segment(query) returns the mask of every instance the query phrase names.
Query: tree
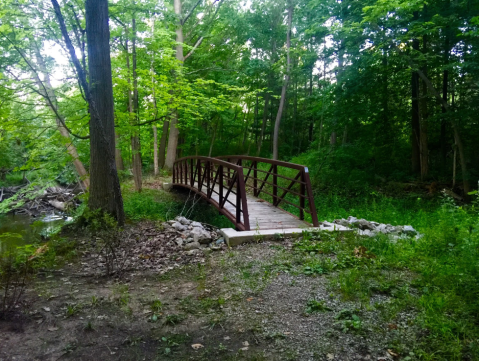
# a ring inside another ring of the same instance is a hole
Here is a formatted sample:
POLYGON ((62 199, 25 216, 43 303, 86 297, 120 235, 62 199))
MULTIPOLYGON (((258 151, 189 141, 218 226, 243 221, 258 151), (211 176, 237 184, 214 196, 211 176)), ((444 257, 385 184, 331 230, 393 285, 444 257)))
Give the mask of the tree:
POLYGON ((88 45, 88 59, 90 84, 88 97, 89 101, 91 118, 90 123, 90 173, 91 181, 89 203, 90 209, 101 209, 115 216, 119 225, 123 225, 125 218, 119 179, 116 168, 115 159, 114 103, 113 98, 112 78, 109 41, 110 37, 108 9, 108 0, 86 0, 85 6, 86 30, 88 45))
POLYGON ((278 149, 279 129, 285 103, 286 96, 286 92, 288 85, 290 74, 291 61, 290 57, 291 37, 292 24, 293 10, 293 6, 290 2, 288 5, 288 25, 286 47, 287 54, 286 69, 286 73, 284 79, 279 106, 275 122, 274 130, 273 147, 273 159, 278 160, 278 149))

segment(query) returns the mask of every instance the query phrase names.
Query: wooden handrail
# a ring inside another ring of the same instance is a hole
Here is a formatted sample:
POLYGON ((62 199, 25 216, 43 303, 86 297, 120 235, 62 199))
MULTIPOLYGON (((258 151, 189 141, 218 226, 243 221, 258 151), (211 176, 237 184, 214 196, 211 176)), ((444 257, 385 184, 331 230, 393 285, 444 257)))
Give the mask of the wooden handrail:
POLYGON ((235 156, 224 156, 215 158, 199 156, 186 157, 178 159, 174 164, 173 171, 173 185, 187 188, 194 191, 211 203, 236 226, 237 230, 250 230, 248 207, 246 193, 246 187, 251 188, 255 197, 259 197, 261 193, 271 196, 273 206, 278 207, 283 203, 299 208, 299 219, 304 220, 304 212, 311 214, 313 226, 319 226, 309 175, 308 168, 302 165, 263 158, 237 155, 235 156), (294 178, 279 174, 278 167, 299 171, 294 178), (270 166, 268 172, 257 167, 261 162, 270 166), (288 194, 299 198, 299 205, 292 202, 292 198, 285 199, 288 194), (290 182, 287 186, 278 185, 278 179, 286 180, 290 182), (233 205, 234 209, 229 210, 225 207, 226 203, 233 205), (295 185, 299 185, 299 191, 293 190, 295 185), (258 174, 258 172, 265 175, 263 179, 258 174), (235 195, 234 199, 230 199, 230 195, 235 195), (267 189, 272 193, 263 188, 268 185, 267 189), (272 176, 272 181, 267 180, 272 176), (245 175, 244 169, 248 170, 245 175))
POLYGON ((243 171, 242 167, 238 165, 215 158, 196 156, 179 158, 174 164, 173 169, 173 185, 187 188, 193 190, 212 204, 235 225, 238 230, 250 230, 248 209, 243 171), (234 214, 224 206, 227 202, 232 204, 235 208, 234 214), (233 172, 233 179, 224 173, 227 171, 229 175, 231 169, 233 172), (235 200, 232 202, 229 198, 230 194, 235 195, 235 200), (219 186, 219 192, 214 192, 215 186, 219 186), (213 194, 218 194, 218 199, 213 198, 213 194))

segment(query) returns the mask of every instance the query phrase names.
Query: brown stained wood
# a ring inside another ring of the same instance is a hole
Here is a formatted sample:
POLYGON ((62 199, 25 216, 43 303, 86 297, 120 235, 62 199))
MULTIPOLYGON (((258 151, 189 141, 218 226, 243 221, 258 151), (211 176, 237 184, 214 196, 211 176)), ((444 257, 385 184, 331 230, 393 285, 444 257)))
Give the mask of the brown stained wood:
POLYGON ((194 191, 213 205, 234 224, 238 230, 263 230, 310 227, 312 225, 304 221, 304 213, 311 214, 314 226, 318 226, 317 217, 307 168, 300 165, 254 157, 242 157, 234 156, 221 159, 208 157, 188 157, 177 160, 174 165, 173 174, 173 185, 187 188, 194 191), (300 171, 295 178, 284 177, 278 173, 278 166, 295 169, 300 171), (300 209, 300 218, 278 207, 281 202, 300 209), (265 163, 270 165, 269 171, 263 172, 264 178, 258 178, 258 168, 257 163, 265 163), (256 197, 261 193, 272 196, 274 204, 256 197), (278 177, 287 178, 291 183, 284 187, 278 185, 278 177), (285 199, 286 194, 299 198, 300 205, 296 204, 285 199), (265 184, 273 184, 272 194, 264 189, 265 184), (246 166, 242 161, 252 161, 251 167, 246 166), (299 193, 292 188, 299 184, 299 193), (254 186, 246 183, 250 178, 254 186), (267 181, 272 174, 272 183, 267 181), (279 193, 278 189, 284 191, 279 193), (186 166, 189 162, 190 166, 186 166))

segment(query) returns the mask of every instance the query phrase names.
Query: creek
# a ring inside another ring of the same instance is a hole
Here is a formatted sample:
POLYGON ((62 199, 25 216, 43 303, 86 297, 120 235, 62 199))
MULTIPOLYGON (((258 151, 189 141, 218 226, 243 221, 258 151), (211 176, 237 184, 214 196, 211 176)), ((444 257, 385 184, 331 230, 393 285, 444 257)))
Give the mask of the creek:
POLYGON ((58 230, 65 223, 72 220, 72 218, 54 214, 44 216, 35 218, 28 215, 2 214, 4 215, 0 215, 0 253, 10 247, 15 246, 21 246, 29 244, 42 242, 44 238, 58 230))

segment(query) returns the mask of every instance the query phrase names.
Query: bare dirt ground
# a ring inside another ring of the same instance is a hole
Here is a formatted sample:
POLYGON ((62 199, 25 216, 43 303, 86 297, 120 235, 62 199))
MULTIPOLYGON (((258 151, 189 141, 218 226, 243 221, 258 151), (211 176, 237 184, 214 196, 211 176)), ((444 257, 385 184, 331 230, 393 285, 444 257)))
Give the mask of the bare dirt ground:
POLYGON ((88 262, 94 262, 85 254, 60 269, 42 272, 25 294, 25 308, 10 320, 0 321, 0 360, 230 360, 391 360, 399 358, 394 348, 394 344, 413 342, 418 336, 414 329, 412 313, 400 312, 391 316, 388 304, 392 301, 390 294, 378 292, 367 299, 346 300, 337 290, 335 274, 312 274, 304 271, 304 256, 294 251, 292 239, 279 242, 256 243, 209 253, 204 256, 171 268, 161 274, 154 270, 129 271, 118 277, 91 275, 82 272, 88 262))

